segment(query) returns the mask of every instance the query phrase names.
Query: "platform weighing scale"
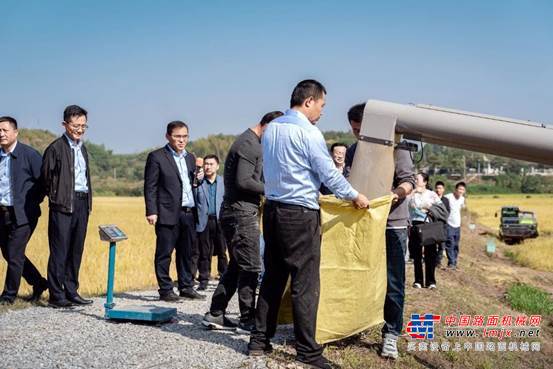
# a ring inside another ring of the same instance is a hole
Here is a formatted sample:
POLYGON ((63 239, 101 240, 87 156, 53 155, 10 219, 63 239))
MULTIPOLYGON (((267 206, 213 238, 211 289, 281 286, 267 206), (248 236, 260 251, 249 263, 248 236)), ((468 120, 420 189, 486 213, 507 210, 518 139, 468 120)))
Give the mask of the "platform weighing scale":
POLYGON ((104 304, 105 310, 105 318, 111 320, 139 321, 146 322, 165 322, 171 320, 176 314, 176 308, 170 308, 148 305, 140 305, 124 306, 116 309, 113 300, 114 279, 115 269, 116 246, 117 242, 125 240, 128 238, 124 232, 115 225, 99 225, 99 232, 101 240, 109 242, 109 260, 107 286, 107 292, 106 303, 104 304))

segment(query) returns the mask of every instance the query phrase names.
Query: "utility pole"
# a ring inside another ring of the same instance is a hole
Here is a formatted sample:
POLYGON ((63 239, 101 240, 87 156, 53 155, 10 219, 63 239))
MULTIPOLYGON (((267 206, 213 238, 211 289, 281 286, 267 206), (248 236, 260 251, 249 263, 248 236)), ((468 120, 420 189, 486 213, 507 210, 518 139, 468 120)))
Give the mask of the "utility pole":
POLYGON ((464 154, 463 157, 463 180, 466 180, 466 158, 464 154))

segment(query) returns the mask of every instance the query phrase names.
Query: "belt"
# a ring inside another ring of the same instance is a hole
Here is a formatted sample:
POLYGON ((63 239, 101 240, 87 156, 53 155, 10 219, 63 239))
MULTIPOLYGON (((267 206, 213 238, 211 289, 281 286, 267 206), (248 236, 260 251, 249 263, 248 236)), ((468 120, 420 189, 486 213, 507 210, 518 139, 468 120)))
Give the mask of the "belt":
POLYGON ((318 212, 320 210, 316 209, 311 209, 300 205, 290 204, 280 202, 271 200, 268 200, 265 202, 265 206, 279 208, 289 209, 293 210, 310 211, 314 211, 318 212))
POLYGON ((86 192, 75 192, 75 198, 80 199, 87 199, 88 197, 88 193, 86 192))
POLYGON ((186 213, 192 213, 192 212, 194 208, 188 207, 183 207, 185 206, 181 207, 181 211, 182 211, 186 213))

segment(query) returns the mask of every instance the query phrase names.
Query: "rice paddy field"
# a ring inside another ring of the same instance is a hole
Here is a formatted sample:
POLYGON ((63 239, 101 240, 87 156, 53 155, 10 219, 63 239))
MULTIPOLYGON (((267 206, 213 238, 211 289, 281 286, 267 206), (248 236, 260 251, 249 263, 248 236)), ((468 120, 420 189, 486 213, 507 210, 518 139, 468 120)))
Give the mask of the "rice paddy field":
MULTIPOLYGON (((143 198, 137 197, 95 197, 90 220, 80 276, 80 292, 86 295, 100 295, 105 294, 108 256, 108 244, 99 240, 98 224, 116 224, 127 233, 129 239, 118 244, 117 249, 115 291, 125 291, 155 288, 156 284, 153 263, 155 244, 154 228, 145 222, 143 198)), ((510 255, 516 263, 539 270, 553 271, 553 195, 487 195, 485 196, 471 196, 466 200, 473 222, 481 224, 497 232, 499 221, 494 215, 503 205, 516 205, 525 210, 535 211, 538 219, 540 238, 528 240, 521 244, 510 246, 510 255)), ((47 206, 43 204, 43 215, 27 249, 27 255, 45 276, 49 252, 47 234, 47 206)), ((3 285, 6 265, 2 257, 0 263, 0 281, 3 285)), ((22 295, 30 293, 30 287, 23 280, 20 292, 22 295)), ((172 274, 175 279, 174 264, 172 274)))
MULTIPOLYGON (((80 292, 85 295, 98 295, 105 294, 108 262, 108 243, 100 241, 98 230, 98 224, 116 224, 127 233, 129 239, 117 244, 115 287, 116 291, 138 290, 157 286, 154 271, 154 263, 155 239, 154 227, 149 225, 145 219, 145 211, 143 197, 95 197, 89 223, 86 241, 80 273, 80 292)), ((43 204, 43 214, 27 248, 27 255, 45 277, 49 252, 47 233, 47 225, 48 213, 47 204, 43 204)), ((0 264, 0 280, 3 286, 6 264, 2 257, 0 264)), ((32 291, 23 280, 19 294, 23 295, 32 291)), ((174 279, 176 275, 172 264, 174 279)))
POLYGON ((533 195, 518 194, 514 195, 482 195, 470 196, 467 200, 467 207, 473 217, 472 221, 488 227, 492 231, 497 233, 499 226, 499 217, 495 217, 496 212, 499 212, 501 207, 511 205, 517 206, 522 210, 533 211, 537 218, 540 236, 538 238, 526 240, 520 244, 510 246, 509 256, 516 262, 522 265, 536 269, 546 271, 553 271, 553 195, 533 195))

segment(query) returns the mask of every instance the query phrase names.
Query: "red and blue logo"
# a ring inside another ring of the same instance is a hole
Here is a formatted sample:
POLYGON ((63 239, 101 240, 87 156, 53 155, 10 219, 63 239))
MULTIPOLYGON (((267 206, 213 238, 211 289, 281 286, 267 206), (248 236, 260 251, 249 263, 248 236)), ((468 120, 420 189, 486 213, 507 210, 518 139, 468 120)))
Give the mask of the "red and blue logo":
POLYGON ((412 314, 409 322, 406 327, 406 331, 410 337, 417 339, 434 339, 434 325, 440 322, 442 316, 431 314, 412 314))

